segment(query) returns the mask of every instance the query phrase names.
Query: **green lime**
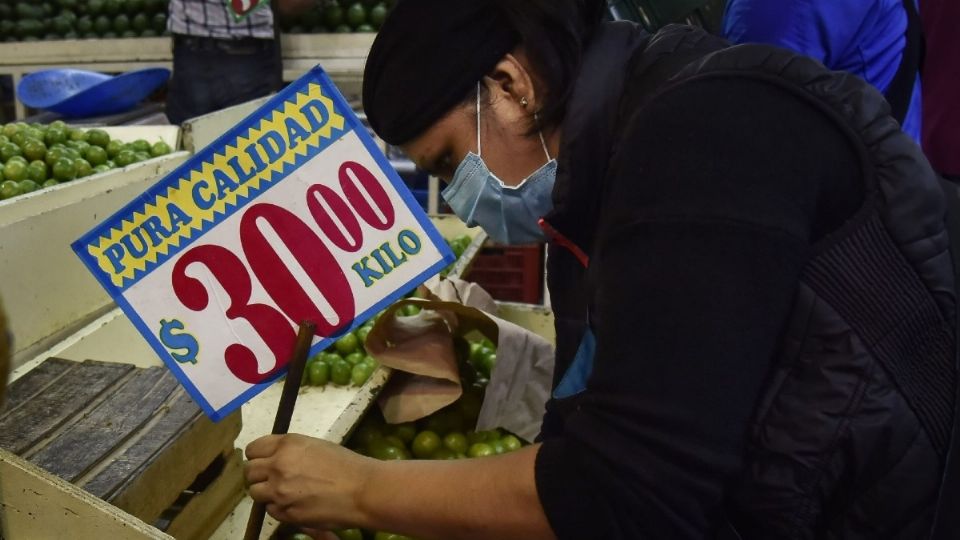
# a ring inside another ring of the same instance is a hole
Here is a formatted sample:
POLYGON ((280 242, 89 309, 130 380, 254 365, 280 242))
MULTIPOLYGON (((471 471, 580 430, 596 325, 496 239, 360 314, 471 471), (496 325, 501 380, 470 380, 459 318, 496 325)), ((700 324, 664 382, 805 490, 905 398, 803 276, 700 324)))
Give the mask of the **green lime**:
POLYGON ((486 354, 482 357, 480 366, 482 371, 489 377, 493 370, 495 366, 496 362, 496 352, 491 352, 486 354))
POLYGON ((505 435, 501 440, 507 452, 511 452, 519 449, 522 447, 522 443, 516 436, 512 435, 505 435))
POLYGON ((69 128, 69 140, 74 141, 85 142, 85 133, 83 130, 75 128, 69 128))
POLYGON ((114 157, 115 164, 119 167, 125 167, 137 161, 134 151, 124 149, 114 157))
POLYGON ((110 140, 105 147, 108 155, 111 159, 115 158, 124 148, 124 144, 117 140, 110 140))
POLYGON ((47 168, 46 164, 41 161, 36 161, 27 166, 27 178, 39 184, 43 183, 48 179, 47 168))
POLYGON ((41 188, 44 189, 51 187, 53 187, 59 185, 59 181, 52 179, 48 179, 50 180, 46 180, 41 184, 41 188))
POLYGON ((346 386, 350 384, 351 376, 353 367, 345 360, 339 359, 331 364, 331 374, 330 378, 335 385, 342 386, 346 386))
POLYGON ((140 32, 139 36, 145 38, 158 36, 157 32, 151 28, 147 28, 140 32))
POLYGON ((121 12, 122 8, 121 1, 119 0, 104 0, 103 7, 103 12, 108 15, 116 15, 121 12))
POLYGON ((346 24, 342 24, 337 26, 334 28, 334 33, 352 33, 353 29, 348 25, 346 24))
POLYGON ((166 155, 172 152, 172 150, 170 146, 164 142, 161 141, 153 144, 150 148, 150 152, 151 156, 156 157, 166 155))
POLYGON ((330 3, 323 11, 322 18, 324 25, 330 28, 334 28, 344 23, 344 10, 338 5, 330 3))
POLYGON ((93 171, 92 165, 86 160, 82 158, 78 158, 74 160, 74 165, 76 173, 76 178, 82 178, 91 175, 93 171))
POLYGON ((28 139, 24 144, 22 148, 24 157, 29 161, 42 160, 46 156, 47 149, 46 145, 40 140, 34 139, 28 139))
POLYGON ((357 2, 347 8, 345 16, 345 22, 354 29, 367 22, 367 16, 365 8, 361 3, 357 2))
POLYGON ((9 164, 12 163, 19 163, 23 165, 24 166, 28 166, 29 162, 21 155, 17 155, 10 158, 7 163, 9 164))
POLYGON ((357 337, 359 341, 361 346, 365 346, 366 341, 369 334, 372 329, 372 326, 364 325, 359 328, 354 332, 357 337))
POLYGON ((150 19, 147 14, 143 13, 138 13, 133 16, 130 22, 132 29, 138 32, 141 32, 146 29, 150 27, 150 19))
POLYGON ((111 30, 112 22, 109 16, 105 15, 98 15, 94 20, 94 31, 99 34, 103 34, 111 30))
POLYGON ((431 431, 422 431, 416 435, 412 443, 411 448, 413 455, 420 459, 428 459, 432 457, 441 446, 442 442, 439 436, 435 433, 431 431))
POLYGON ((111 168, 110 166, 106 164, 101 164, 103 165, 98 165, 93 168, 93 174, 97 174, 109 171, 111 168))
POLYGON ((52 169, 53 178, 61 182, 71 181, 77 177, 77 173, 74 160, 66 157, 62 157, 55 162, 52 169))
POLYGON ((348 333, 339 339, 334 343, 334 347, 338 353, 345 356, 358 351, 360 344, 360 342, 356 335, 352 333, 348 333))
POLYGON ((67 141, 67 133, 63 129, 52 127, 48 128, 44 134, 44 142, 49 148, 55 144, 61 144, 67 141))
POLYGON ((348 354, 343 358, 347 361, 352 365, 356 365, 364 362, 365 356, 362 351, 358 351, 348 354))
POLYGON ((316 362, 312 362, 308 367, 308 379, 311 385, 316 386, 324 386, 329 382, 330 374, 330 366, 320 360, 316 362))
POLYGON ((358 387, 364 385, 370 377, 375 369, 374 367, 364 363, 359 363, 352 366, 351 373, 351 384, 358 387))
POLYGON ((375 459, 384 460, 401 460, 410 458, 407 451, 402 447, 389 444, 388 439, 384 438, 373 441, 369 448, 369 455, 375 459))
POLYGON ((85 142, 91 145, 97 146, 105 149, 111 140, 109 134, 105 131, 101 129, 91 129, 85 133, 85 142))
POLYGON ((125 10, 127 14, 134 15, 143 12, 146 8, 146 4, 144 0, 125 0, 125 10))
POLYGON ((139 139, 132 142, 129 146, 136 152, 145 152, 149 153, 151 150, 151 144, 147 141, 143 139, 139 139))
POLYGON ((152 28, 155 32, 159 34, 163 34, 167 29, 167 15, 164 13, 158 13, 153 16, 152 23, 152 28))
POLYGON ((147 152, 141 152, 139 151, 134 153, 137 162, 148 161, 146 160, 152 159, 152 156, 147 152))
POLYGON ((502 454, 506 452, 506 448, 502 440, 495 440, 488 444, 494 449, 494 453, 498 455, 502 454))
POLYGON ((40 185, 36 181, 25 179, 17 183, 22 193, 30 193, 36 191, 40 189, 40 185))
POLYGON ((21 194, 20 190, 19 185, 16 181, 8 180, 0 183, 0 199, 6 200, 17 196, 21 194))
POLYGON ((369 22, 374 28, 379 29, 385 20, 388 14, 388 10, 384 4, 380 3, 372 8, 369 13, 369 22))
POLYGON ((29 132, 25 129, 23 129, 18 131, 11 136, 9 138, 12 143, 20 147, 22 147, 30 137, 29 132))
POLYGON ((469 447, 467 454, 469 457, 474 458, 490 456, 495 455, 495 452, 492 446, 486 443, 475 443, 469 447))
POLYGON ((98 15, 103 12, 104 8, 104 0, 87 0, 87 14, 94 16, 98 15))
POLYGON ((466 437, 463 433, 457 432, 451 432, 446 435, 443 440, 443 446, 452 452, 459 454, 463 454, 467 452, 468 446, 468 442, 466 437))
POLYGON ((55 120, 48 125, 48 129, 53 128, 61 130, 66 130, 68 126, 63 120, 55 120))
POLYGON ((363 540, 363 534, 360 529, 343 529, 334 531, 334 534, 341 540, 363 540))
POLYGON ((88 16, 84 16, 79 18, 76 22, 76 32, 82 35, 94 32, 93 31, 94 25, 92 18, 88 16))
POLYGON ((459 459, 459 456, 445 448, 441 447, 434 453, 431 459, 436 460, 452 460, 459 459))
POLYGON ((71 140, 65 143, 67 147, 76 151, 81 155, 85 150, 91 146, 90 144, 82 140, 78 141, 71 140))
POLYGON ((101 165, 106 163, 108 159, 108 155, 106 150, 100 146, 89 146, 83 154, 83 157, 93 166, 101 165))
POLYGON ((27 179, 27 172, 28 166, 18 161, 11 161, 6 163, 3 169, 3 177, 4 179, 18 182, 27 179))
POLYGON ((56 17, 52 19, 52 29, 54 33, 61 34, 65 34, 74 30, 73 25, 73 21, 69 17, 65 17, 61 15, 56 17))
POLYGON ((9 161, 12 157, 17 156, 22 156, 23 152, 21 148, 16 144, 12 142, 8 142, 0 146, 0 161, 5 163, 9 161))
POLYGON ((49 149, 46 155, 44 160, 48 166, 48 167, 52 167, 56 161, 61 158, 66 156, 66 148, 62 146, 58 146, 49 149))
POLYGON ((377 31, 372 25, 364 23, 356 27, 355 31, 359 33, 372 33, 377 31))
POLYGON ((20 128, 17 124, 13 123, 9 123, 4 125, 2 131, 0 131, 4 136, 8 138, 11 137, 18 132, 20 128))

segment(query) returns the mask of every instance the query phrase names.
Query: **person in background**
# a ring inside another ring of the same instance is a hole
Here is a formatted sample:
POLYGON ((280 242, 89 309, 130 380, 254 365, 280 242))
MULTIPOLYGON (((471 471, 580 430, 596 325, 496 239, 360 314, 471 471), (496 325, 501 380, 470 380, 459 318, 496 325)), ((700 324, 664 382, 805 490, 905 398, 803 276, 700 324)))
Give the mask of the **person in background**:
POLYGON ((817 59, 830 69, 852 73, 862 78, 885 94, 894 109, 894 116, 901 124, 903 130, 919 143, 921 139, 921 91, 918 69, 921 52, 919 44, 919 23, 915 5, 906 3, 916 0, 730 0, 726 8, 722 28, 723 36, 734 43, 762 43, 780 46, 817 59), (911 30, 916 33, 913 48, 908 34, 911 30))
POLYGON ((960 18, 960 3, 955 0, 922 0, 920 13, 926 42, 926 52, 923 71, 923 148, 935 169, 950 180, 960 181, 960 83, 960 38, 957 34, 957 22, 960 18))
MULTIPOLYGON (((278 45, 275 41, 274 14, 268 6, 256 9, 238 22, 232 13, 227 0, 170 0, 168 27, 173 36, 174 44, 173 73, 167 100, 166 114, 171 123, 178 124, 185 120, 268 95, 280 89, 282 85, 282 60, 278 45)), ((280 14, 284 16, 296 14, 312 6, 312 0, 278 0, 280 14)))

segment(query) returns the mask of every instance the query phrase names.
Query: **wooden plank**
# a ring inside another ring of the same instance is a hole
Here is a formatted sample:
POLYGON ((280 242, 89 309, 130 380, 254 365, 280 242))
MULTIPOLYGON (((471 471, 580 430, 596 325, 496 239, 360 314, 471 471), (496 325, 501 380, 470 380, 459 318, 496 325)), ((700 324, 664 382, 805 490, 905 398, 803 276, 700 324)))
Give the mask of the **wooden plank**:
POLYGON ((173 540, 169 536, 72 485, 7 452, 0 449, 0 536, 10 540, 25 539, 48 539, 68 537, 72 540, 173 540))
POLYGON ((19 406, 40 393, 51 383, 73 368, 78 363, 56 358, 49 358, 24 376, 9 385, 6 404, 0 405, 0 414, 19 406))
POLYGON ((74 481, 115 449, 146 422, 169 397, 178 384, 166 370, 158 367, 139 370, 123 385, 94 409, 29 459, 33 463, 68 481, 74 481))
POLYGON ((87 481, 76 483, 95 496, 109 501, 117 494, 121 486, 130 480, 139 471, 147 466, 148 462, 154 459, 202 412, 196 404, 192 402, 182 389, 175 391, 170 404, 166 411, 161 411, 161 419, 120 455, 113 459, 109 465, 87 481))
POLYGON ((232 451, 219 477, 205 489, 192 497, 182 510, 171 522, 165 532, 180 540, 205 540, 211 536, 243 497, 242 452, 238 449, 232 451))
MULTIPOLYGON (((215 424, 201 414, 193 414, 191 423, 182 427, 162 448, 136 471, 131 474, 106 497, 108 501, 131 514, 151 523, 175 501, 178 495, 227 448, 233 448, 233 443, 241 429, 241 418, 238 412, 215 424)), ((197 406, 185 395, 171 409, 169 416, 183 416, 186 411, 200 412, 197 406)), ((160 439, 168 428, 163 428, 158 423, 155 435, 152 431, 144 439, 160 439)))
POLYGON ((18 407, 12 409, 0 417, 0 447, 16 454, 23 453, 36 443, 49 435, 102 394, 113 387, 119 380, 135 368, 130 365, 116 364, 88 361, 71 370, 59 379, 59 384, 18 407))

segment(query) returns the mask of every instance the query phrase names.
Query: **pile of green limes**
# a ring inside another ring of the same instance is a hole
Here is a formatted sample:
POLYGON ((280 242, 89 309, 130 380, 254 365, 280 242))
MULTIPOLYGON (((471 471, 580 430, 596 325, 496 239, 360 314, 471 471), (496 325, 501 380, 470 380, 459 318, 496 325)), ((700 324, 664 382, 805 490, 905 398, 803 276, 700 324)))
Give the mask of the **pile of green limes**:
POLYGON ((151 143, 143 139, 128 143, 112 140, 106 131, 99 129, 83 130, 71 127, 59 120, 48 125, 19 123, 10 123, 0 127, 0 200, 9 199, 28 193, 170 153, 172 149, 164 142, 151 143))
POLYGON ((316 4, 315 8, 293 19, 282 21, 282 29, 288 33, 351 33, 376 32, 380 28, 394 4, 395 0, 319 0, 316 4))
POLYGON ((0 41, 25 41, 75 39, 94 39, 152 37, 167 34, 167 16, 168 0, 58 0, 34 1, 0 0, 0 41))

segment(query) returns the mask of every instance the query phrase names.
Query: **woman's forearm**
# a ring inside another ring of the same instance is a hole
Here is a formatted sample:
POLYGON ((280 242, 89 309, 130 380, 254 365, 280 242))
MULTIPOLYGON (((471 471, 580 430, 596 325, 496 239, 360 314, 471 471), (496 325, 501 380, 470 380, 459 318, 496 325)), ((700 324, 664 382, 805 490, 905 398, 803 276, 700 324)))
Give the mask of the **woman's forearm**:
POLYGON ((360 525, 370 529, 398 532, 426 540, 516 539, 533 540, 555 538, 539 501, 534 478, 534 467, 539 444, 500 456, 467 460, 441 461, 393 461, 372 463, 370 473, 357 494, 360 525))

